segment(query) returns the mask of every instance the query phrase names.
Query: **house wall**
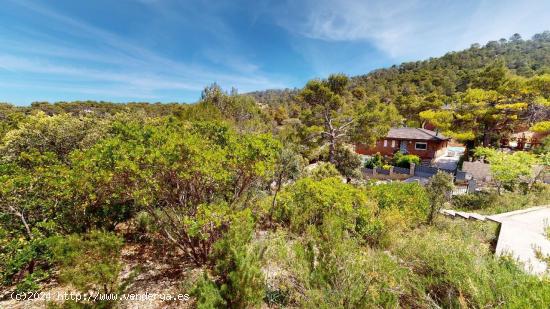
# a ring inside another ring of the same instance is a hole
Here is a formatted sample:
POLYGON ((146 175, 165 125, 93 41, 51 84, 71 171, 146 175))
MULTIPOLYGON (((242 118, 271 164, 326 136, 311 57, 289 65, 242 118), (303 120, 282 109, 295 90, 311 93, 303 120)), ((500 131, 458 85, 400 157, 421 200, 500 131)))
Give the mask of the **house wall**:
POLYGON ((400 149, 400 143, 406 143, 407 147, 407 152, 418 156, 422 159, 433 159, 446 154, 446 150, 448 142, 446 141, 427 141, 427 148, 426 150, 419 150, 415 149, 415 142, 426 142, 426 141, 416 140, 406 140, 384 139, 387 141, 384 147, 384 140, 377 141, 374 147, 366 147, 365 145, 361 144, 356 145, 356 153, 367 155, 372 155, 379 153, 384 156, 391 156, 400 149))
POLYGON ((434 148, 435 146, 435 154, 434 158, 436 158, 447 155, 448 151, 447 150, 448 145, 448 141, 442 141, 444 142, 435 143, 434 148))
POLYGON ((407 149, 409 154, 413 154, 418 156, 422 159, 433 159, 443 155, 446 153, 447 141, 428 141, 427 144, 428 148, 425 150, 415 150, 415 140, 411 141, 407 141, 407 149))
POLYGON ((396 146, 392 147, 392 143, 390 139, 387 139, 387 145, 385 148, 383 140, 378 140, 374 146, 372 147, 368 147, 367 145, 361 144, 357 144, 356 147, 356 152, 360 154, 367 155, 373 155, 377 153, 379 153, 384 156, 392 156, 399 148, 399 141, 395 140, 395 145, 396 146))

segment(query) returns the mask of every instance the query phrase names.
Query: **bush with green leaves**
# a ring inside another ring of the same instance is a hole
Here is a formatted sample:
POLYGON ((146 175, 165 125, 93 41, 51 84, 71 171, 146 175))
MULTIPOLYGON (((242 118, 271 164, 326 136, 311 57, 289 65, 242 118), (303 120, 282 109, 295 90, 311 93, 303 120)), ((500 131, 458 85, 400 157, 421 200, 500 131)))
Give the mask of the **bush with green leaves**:
POLYGON ((295 151, 289 147, 283 147, 277 157, 276 166, 274 173, 274 177, 273 182, 271 186, 273 193, 272 201, 271 202, 273 208, 276 202, 276 198, 284 183, 290 181, 294 181, 299 178, 306 164, 306 160, 299 154, 295 151))
POLYGON ((119 274, 122 266, 120 259, 123 242, 121 238, 113 234, 97 231, 93 231, 87 234, 63 236, 54 237, 48 240, 48 244, 53 256, 53 261, 59 266, 60 272, 59 276, 62 282, 67 283, 84 293, 91 291, 108 294, 118 292, 119 286, 119 274))
POLYGON ((367 306, 384 307, 395 307, 400 305, 401 299, 412 299, 414 294, 409 281, 406 270, 388 255, 382 252, 361 246, 357 239, 351 237, 342 229, 338 218, 334 217, 326 221, 322 228, 309 234, 307 241, 297 254, 306 261, 308 266, 304 283, 308 288, 302 301, 302 305, 306 307, 327 308, 358 308, 367 306))
POLYGON ((36 152, 41 154, 52 153, 56 159, 64 162, 68 162, 68 156, 72 150, 87 148, 94 144, 99 140, 107 135, 107 121, 98 118, 88 117, 75 117, 68 114, 62 114, 49 116, 42 112, 38 112, 30 115, 18 124, 18 128, 8 131, 3 138, 3 142, 0 146, 0 153, 5 161, 7 160, 25 165, 26 162, 24 154, 36 152))
POLYGON ((149 233, 153 230, 153 220, 150 214, 145 211, 140 211, 135 217, 135 223, 137 232, 143 235, 145 235, 149 233))
POLYGON ((197 298, 197 308, 248 308, 258 306, 264 297, 265 293, 265 279, 261 269, 261 262, 264 249, 251 244, 254 227, 251 213, 243 213, 238 224, 232 225, 228 232, 219 240, 215 243, 211 258, 214 262, 214 267, 211 274, 206 274, 195 286, 193 293, 197 298))
POLYGON ((535 153, 541 155, 550 153, 550 136, 547 136, 542 140, 540 145, 532 151, 535 153))
POLYGON ((359 308, 382 307, 389 308, 400 307, 415 307, 417 299, 421 299, 421 295, 417 296, 409 277, 406 268, 399 265, 398 261, 382 251, 363 246, 361 240, 356 238, 342 227, 342 221, 336 216, 332 216, 324 221, 323 225, 315 229, 308 229, 307 233, 299 237, 280 232, 266 241, 269 245, 265 256, 272 273, 270 281, 271 289, 284 296, 280 307, 319 308, 359 308))
POLYGON ((0 276, 2 285, 11 285, 15 284, 17 292, 30 292, 39 290, 39 283, 49 277, 51 265, 51 255, 43 238, 36 238, 29 240, 22 238, 17 238, 0 229, 0 276))
MULTIPOLYGON (((36 282, 47 277, 49 266, 49 256, 43 245, 43 240, 50 236, 55 235, 62 230, 62 226, 66 226, 61 210, 63 205, 64 177, 68 169, 56 163, 51 165, 42 161, 38 166, 26 167, 19 166, 14 163, 0 163, 0 225, 0 275, 4 284, 22 284, 30 288, 34 286, 30 282, 36 282)), ((34 162, 39 162, 42 156, 37 154, 27 156, 34 162)))
POLYGON ((500 194, 503 188, 510 191, 515 191, 521 183, 525 188, 530 189, 536 178, 535 171, 535 165, 540 164, 541 162, 540 158, 531 153, 523 151, 518 151, 508 154, 492 148, 482 147, 478 147, 475 151, 476 156, 483 158, 490 163, 490 169, 492 177, 497 186, 499 194, 500 194))
MULTIPOLYGON (((338 145, 335 150, 334 155, 334 165, 335 167, 341 175, 349 179, 356 178, 360 176, 361 158, 351 149, 342 145, 338 145)), ((323 156, 323 160, 328 162, 328 153, 323 156)))
POLYGON ((138 271, 134 270, 129 276, 122 280, 119 273, 122 269, 121 252, 123 244, 123 239, 112 233, 97 231, 92 231, 86 234, 77 234, 53 237, 45 241, 52 255, 52 261, 57 267, 60 282, 74 288, 82 295, 96 295, 97 299, 69 299, 62 302, 54 300, 47 304, 47 308, 54 309, 111 309, 116 308, 122 294, 137 275, 138 271))
POLYGON ((273 179, 274 167, 281 144, 266 134, 239 134, 224 124, 205 122, 196 123, 180 122, 171 118, 158 120, 154 123, 119 123, 114 126, 116 130, 111 138, 105 139, 85 152, 73 154, 79 170, 85 175, 77 179, 80 199, 87 209, 98 217, 108 219, 115 224, 127 216, 124 210, 129 208, 130 213, 140 208, 148 212, 159 229, 160 235, 179 249, 190 260, 200 267, 208 262, 213 243, 222 236, 242 209, 251 205, 260 190, 267 187, 268 180, 273 179))
POLYGON ((308 171, 307 170, 306 176, 311 178, 315 180, 320 180, 333 177, 342 177, 342 176, 336 168, 334 164, 326 162, 318 162, 314 168, 308 171))
POLYGON ((197 281, 193 289, 191 294, 195 297, 196 301, 196 305, 198 309, 206 309, 225 308, 227 304, 221 295, 220 289, 217 285, 209 276, 205 274, 204 276, 197 281))
POLYGON ((393 182, 395 183, 371 185, 366 188, 368 196, 375 200, 378 205, 379 211, 379 215, 384 223, 393 230, 397 230, 400 228, 413 228, 427 221, 430 207, 430 201, 427 193, 424 187, 417 183, 413 183, 393 182))
POLYGON ((399 239, 393 252, 410 270, 418 291, 424 291, 426 299, 439 307, 450 308, 492 308, 496 307, 517 308, 545 308, 550 302, 550 286, 545 278, 540 278, 525 273, 511 257, 494 257, 488 243, 480 243, 480 239, 473 237, 471 225, 476 225, 472 221, 465 230, 457 230, 456 224, 449 224, 449 227, 437 226, 429 226, 422 230, 418 230, 404 238, 399 239))
POLYGON ((543 133, 549 133, 550 131, 550 121, 546 120, 545 121, 541 121, 536 123, 531 126, 530 130, 534 132, 543 133))
POLYGON ((382 155, 380 153, 376 153, 376 154, 366 161, 365 162, 364 167, 366 168, 373 169, 378 167, 382 167, 385 163, 384 164, 384 159, 382 155))
POLYGON ((429 197, 430 203, 430 207, 428 217, 428 223, 432 223, 435 217, 444 204, 450 201, 452 195, 452 191, 454 187, 453 178, 454 177, 450 174, 442 171, 438 171, 435 175, 431 177, 426 188, 429 197))
POLYGON ((392 159, 392 162, 394 166, 402 167, 404 168, 408 168, 412 165, 410 164, 413 163, 417 166, 420 165, 421 160, 419 159, 421 158, 416 155, 410 154, 403 154, 403 153, 399 151, 394 154, 394 155, 392 159))
POLYGON ((533 185, 530 191, 525 194, 518 194, 514 192, 502 192, 499 195, 496 190, 480 192, 473 194, 454 196, 451 201, 453 207, 466 210, 470 209, 470 210, 474 209, 478 212, 484 214, 497 214, 522 209, 535 206, 545 205, 550 203, 550 185, 542 183, 538 183, 533 185))
POLYGON ((272 211, 275 221, 284 226, 288 226, 290 230, 299 234, 303 233, 310 227, 320 227, 327 217, 335 216, 339 218, 344 228, 350 232, 358 235, 366 240, 373 241, 378 237, 379 229, 379 223, 374 216, 377 208, 374 202, 368 198, 364 191, 349 184, 343 183, 340 178, 333 177, 316 181, 311 178, 302 178, 295 183, 284 188, 278 196, 277 205, 272 211))
POLYGON ((268 131, 268 116, 266 112, 260 108, 254 99, 248 95, 238 94, 236 89, 232 89, 231 93, 227 93, 222 90, 220 86, 214 83, 204 89, 201 95, 201 102, 191 107, 191 111, 188 113, 188 117, 196 119, 204 112, 207 120, 216 119, 219 121, 226 121, 231 122, 236 129, 241 132, 263 132, 268 131))
POLYGON ((25 119, 25 115, 24 111, 19 107, 14 106, 10 104, 4 103, 0 103, 0 140, 3 139, 4 135, 11 130, 15 129, 21 121, 25 119))
POLYGON ((452 197, 451 203, 455 209, 471 210, 475 210, 489 208, 495 205, 498 199, 497 193, 481 191, 483 192, 477 192, 470 194, 457 195, 452 197))
POLYGON ((488 222, 457 221, 444 218, 433 225, 425 225, 402 234, 383 250, 366 247, 343 228, 339 218, 332 216, 325 219, 323 225, 315 229, 308 229, 306 233, 298 237, 285 231, 279 231, 267 239, 266 263, 274 270, 275 278, 270 279, 273 290, 286 295, 284 306, 314 308, 360 308, 383 307, 429 308, 433 307, 456 308, 506 307, 511 308, 544 308, 550 301, 548 278, 540 278, 525 273, 514 260, 507 257, 495 257, 491 249, 497 226, 488 222))

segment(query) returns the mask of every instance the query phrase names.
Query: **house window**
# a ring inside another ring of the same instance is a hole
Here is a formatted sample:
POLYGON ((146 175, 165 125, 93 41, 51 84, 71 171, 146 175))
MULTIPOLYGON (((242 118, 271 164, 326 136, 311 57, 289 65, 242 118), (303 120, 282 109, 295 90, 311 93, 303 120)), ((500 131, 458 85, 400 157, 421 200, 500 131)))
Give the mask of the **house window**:
POLYGON ((427 143, 425 142, 416 142, 415 145, 415 150, 427 150, 427 143))
POLYGON ((395 148, 395 140, 392 140, 391 143, 391 147, 394 148, 395 148))
POLYGON ((387 147, 387 140, 384 140, 383 147, 387 147))

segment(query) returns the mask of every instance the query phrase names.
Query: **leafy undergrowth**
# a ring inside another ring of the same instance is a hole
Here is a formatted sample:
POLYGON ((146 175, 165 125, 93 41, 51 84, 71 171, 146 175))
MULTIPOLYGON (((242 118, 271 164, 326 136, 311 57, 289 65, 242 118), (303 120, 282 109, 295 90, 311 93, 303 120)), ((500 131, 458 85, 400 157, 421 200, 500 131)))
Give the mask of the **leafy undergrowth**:
MULTIPOLYGON (((41 282, 41 293, 50 295, 53 300, 35 299, 20 300, 10 299, 9 294, 0 304, 0 308, 130 308, 150 309, 159 308, 193 308, 194 300, 190 297, 188 301, 170 300, 162 299, 160 295, 179 295, 190 294, 190 288, 181 283, 195 281, 203 271, 181 260, 178 251, 171 246, 166 246, 161 243, 152 241, 140 242, 127 241, 122 248, 119 260, 120 272, 116 279, 120 284, 117 291, 119 301, 110 303, 98 302, 89 302, 53 301, 56 296, 68 293, 78 293, 79 289, 72 284, 65 283, 54 276, 45 282, 41 282), (141 296, 141 299, 130 299, 134 294, 134 298, 141 296), (149 298, 143 297, 149 294, 149 298), (127 298, 123 300, 119 300, 123 297, 127 298), (151 295, 156 295, 154 299, 151 295)), ((5 290, 7 291, 14 290, 14 286, 5 290)), ((93 267, 94 263, 86 263, 93 267)))
POLYGON ((518 265, 508 257, 497 258, 493 256, 492 251, 497 225, 489 222, 470 222, 441 218, 432 226, 424 226, 394 237, 385 248, 363 247, 351 238, 329 243, 318 242, 314 235, 297 236, 285 231, 279 231, 262 240, 267 247, 264 269, 267 276, 267 301, 281 306, 293 307, 344 308, 398 307, 409 308, 495 308, 499 307, 516 308, 545 308, 550 302, 550 281, 523 273, 518 265))
MULTIPOLYGON (((390 235, 382 235, 384 241, 369 245, 351 229, 347 229, 348 214, 337 209, 334 213, 324 210, 325 216, 312 224, 305 224, 299 229, 287 229, 284 224, 293 225, 285 220, 275 229, 257 230, 251 235, 250 226, 241 225, 216 245, 215 254, 216 266, 210 269, 197 267, 182 260, 178 250, 152 238, 127 238, 121 253, 121 270, 118 281, 128 283, 123 292, 129 294, 160 293, 169 294, 183 293, 192 294, 188 302, 168 302, 157 300, 122 301, 113 306, 119 308, 253 308, 257 307, 286 308, 435 308, 545 308, 550 302, 550 281, 525 274, 515 262, 506 257, 496 258, 492 253, 497 227, 496 223, 459 220, 438 217, 432 225, 388 226, 400 213, 390 207, 378 215, 388 214, 390 218, 381 220, 385 229, 392 229, 390 235)), ((42 307, 45 303, 28 301, 20 302, 2 302, 3 308, 23 308, 42 307)), ((69 286, 52 284, 45 291, 61 293, 73 289, 69 286)), ((314 216, 321 210, 312 208, 306 215, 314 216)), ((341 194, 335 191, 322 194, 341 194)), ((350 191, 350 198, 357 192, 350 191)), ((286 204, 291 209, 296 205, 286 204)), ((342 208, 346 206, 344 198, 342 208)))
POLYGON ((531 191, 525 194, 517 192, 505 192, 500 195, 494 191, 488 192, 481 192, 474 194, 461 195, 453 197, 452 204, 453 209, 468 211, 474 211, 483 214, 496 214, 537 206, 550 204, 550 187, 547 185, 536 185, 531 191))
MULTIPOLYGON (((0 206, 11 212, 0 213, 0 273, 3 285, 17 291, 64 291, 129 294, 189 294, 189 301, 165 301, 161 299, 51 303, 51 308, 186 308, 253 308, 269 306, 277 308, 340 308, 525 307, 546 308, 550 304, 548 279, 525 275, 509 258, 495 258, 492 253, 496 227, 492 222, 469 222, 438 217, 438 210, 449 202, 453 179, 444 173, 436 174, 425 188, 418 184, 394 183, 381 185, 353 181, 343 183, 341 171, 330 163, 319 164, 313 171, 300 171, 300 160, 288 161, 299 156, 292 150, 282 158, 283 144, 267 134, 243 133, 220 123, 151 119, 147 122, 115 121, 109 128, 111 136, 91 146, 68 152, 22 153, 14 162, 0 162, 0 206)), ((452 202, 458 209, 471 209, 492 213, 549 202, 547 185, 535 185, 529 193, 473 195, 455 198, 452 202)), ((7 301, 1 307, 47 305, 43 303, 7 301)))

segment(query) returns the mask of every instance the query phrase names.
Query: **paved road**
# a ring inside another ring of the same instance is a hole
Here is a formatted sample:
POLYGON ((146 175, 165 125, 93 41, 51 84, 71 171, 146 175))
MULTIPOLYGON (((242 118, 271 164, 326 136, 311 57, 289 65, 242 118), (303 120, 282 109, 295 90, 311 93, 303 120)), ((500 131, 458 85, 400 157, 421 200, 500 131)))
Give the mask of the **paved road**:
POLYGON ((534 248, 538 248, 543 254, 550 255, 550 241, 545 234, 545 229, 550 223, 550 206, 543 206, 491 216, 487 218, 501 223, 500 232, 495 253, 499 255, 502 254, 510 253, 520 261, 524 263, 527 271, 536 274, 543 274, 547 269, 547 265, 536 257, 534 248))
POLYGON ((458 164, 459 158, 460 157, 449 157, 445 156, 437 159, 434 161, 434 165, 439 168, 447 170, 455 170, 458 164))

